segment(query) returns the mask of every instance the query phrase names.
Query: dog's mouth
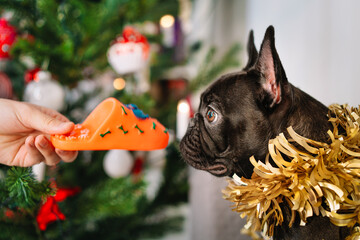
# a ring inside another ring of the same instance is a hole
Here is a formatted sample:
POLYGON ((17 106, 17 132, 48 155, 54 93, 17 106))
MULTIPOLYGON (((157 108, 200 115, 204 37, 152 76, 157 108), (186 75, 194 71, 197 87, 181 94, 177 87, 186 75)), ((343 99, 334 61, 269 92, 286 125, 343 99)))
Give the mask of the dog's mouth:
POLYGON ((216 165, 209 166, 206 168, 204 168, 204 170, 209 172, 214 175, 219 177, 231 175, 230 174, 228 169, 225 165, 221 164, 214 164, 216 165))
POLYGON ((180 149, 183 159, 191 166, 197 169, 206 171, 218 177, 227 176, 231 175, 230 169, 226 164, 226 160, 224 159, 218 158, 213 154, 200 135, 200 131, 197 125, 189 127, 187 132, 180 143, 180 149))
POLYGON ((196 159, 194 159, 193 155, 188 155, 187 153, 183 153, 183 151, 182 150, 182 155, 186 162, 191 166, 197 169, 206 171, 218 177, 227 176, 231 175, 231 174, 228 167, 225 164, 221 163, 209 164, 205 162, 205 161, 198 158, 196 159))

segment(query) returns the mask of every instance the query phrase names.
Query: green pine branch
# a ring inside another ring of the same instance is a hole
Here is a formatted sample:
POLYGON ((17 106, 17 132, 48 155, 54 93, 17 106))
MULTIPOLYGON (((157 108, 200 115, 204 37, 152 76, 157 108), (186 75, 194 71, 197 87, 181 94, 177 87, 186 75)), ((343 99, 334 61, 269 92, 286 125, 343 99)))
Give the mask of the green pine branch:
POLYGON ((4 182, 1 184, 1 192, 4 193, 2 205, 8 207, 18 207, 27 209, 31 209, 37 207, 40 201, 45 198, 49 195, 53 193, 53 190, 50 188, 49 183, 45 182, 40 183, 35 179, 33 174, 31 168, 12 167, 7 171, 7 175, 4 182))
POLYGON ((161 16, 168 13, 173 14, 177 14, 178 4, 176 1, 155 0, 105 0, 97 2, 78 0, 67 1, 47 0, 26 0, 22 1, 16 0, 0 0, 0 7, 4 9, 11 10, 15 13, 12 22, 17 28, 19 34, 27 33, 33 36, 33 40, 29 41, 21 38, 13 45, 11 53, 14 59, 20 59, 21 56, 31 56, 39 67, 48 62, 48 70, 54 74, 63 85, 72 85, 83 78, 82 72, 85 67, 92 66, 101 71, 108 67, 106 53, 111 43, 121 32, 125 25, 148 20, 157 22, 161 16))

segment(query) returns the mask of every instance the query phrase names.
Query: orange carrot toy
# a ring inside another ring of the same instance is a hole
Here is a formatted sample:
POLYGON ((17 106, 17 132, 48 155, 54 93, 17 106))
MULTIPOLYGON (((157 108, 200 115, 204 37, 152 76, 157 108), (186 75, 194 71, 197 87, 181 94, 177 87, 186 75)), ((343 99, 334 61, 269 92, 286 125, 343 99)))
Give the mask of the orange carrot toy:
POLYGON ((151 118, 140 110, 134 104, 125 105, 114 98, 108 98, 99 104, 86 119, 82 124, 76 124, 72 132, 66 135, 51 135, 51 141, 55 148, 66 150, 103 150, 116 149, 139 150, 152 150, 165 148, 168 144, 169 134, 165 127, 155 119, 151 118))

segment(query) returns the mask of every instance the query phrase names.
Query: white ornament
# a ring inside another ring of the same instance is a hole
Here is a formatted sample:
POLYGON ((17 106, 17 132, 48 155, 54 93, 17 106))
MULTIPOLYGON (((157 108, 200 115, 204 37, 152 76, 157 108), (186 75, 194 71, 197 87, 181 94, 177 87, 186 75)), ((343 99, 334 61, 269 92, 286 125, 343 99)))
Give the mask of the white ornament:
POLYGON ((29 83, 26 88, 24 94, 24 100, 31 103, 53 109, 57 111, 61 111, 64 107, 65 101, 65 92, 62 86, 57 82, 53 80, 50 73, 46 71, 39 71, 35 76, 35 80, 29 83))
POLYGON ((77 89, 81 92, 85 94, 93 94, 98 87, 98 86, 97 82, 91 79, 85 79, 78 82, 77 89))
POLYGON ((163 169, 161 168, 152 168, 145 170, 145 172, 144 179, 147 184, 146 193, 147 198, 151 201, 152 200, 157 196, 159 190, 164 179, 163 173, 163 169))
POLYGON ((128 150, 111 150, 106 153, 103 163, 104 170, 109 177, 116 178, 124 177, 130 174, 131 171, 134 165, 134 161, 133 157, 128 150))
POLYGON ((166 160, 165 161, 166 155, 166 150, 162 149, 160 150, 149 151, 147 157, 147 163, 148 167, 144 172, 144 179, 147 184, 146 193, 147 198, 151 201, 152 200, 156 197, 163 181, 164 181, 163 170, 165 166, 166 160))
POLYGON ((44 162, 41 162, 37 164, 33 166, 32 165, 32 170, 36 180, 40 182, 42 182, 44 180, 45 174, 46 166, 44 162))
POLYGON ((162 149, 158 150, 148 151, 147 158, 147 162, 149 166, 153 168, 156 167, 162 168, 165 166, 166 160, 166 151, 165 149, 162 149))
POLYGON ((136 72, 140 70, 146 66, 148 57, 146 52, 144 52, 143 43, 128 42, 122 43, 119 42, 112 45, 109 49, 107 55, 109 63, 118 74, 127 74, 136 72))

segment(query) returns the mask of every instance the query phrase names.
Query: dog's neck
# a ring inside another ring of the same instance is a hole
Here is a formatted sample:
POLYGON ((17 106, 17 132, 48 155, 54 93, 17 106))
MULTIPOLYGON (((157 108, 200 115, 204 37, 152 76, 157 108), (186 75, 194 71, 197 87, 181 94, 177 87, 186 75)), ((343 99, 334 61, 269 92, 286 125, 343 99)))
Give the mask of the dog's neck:
POLYGON ((328 141, 327 131, 332 128, 327 118, 328 109, 327 107, 309 95, 290 84, 287 84, 284 88, 284 96, 282 104, 269 116, 272 127, 274 137, 281 133, 287 133, 286 129, 290 126, 299 134, 305 137, 318 141, 328 141))

